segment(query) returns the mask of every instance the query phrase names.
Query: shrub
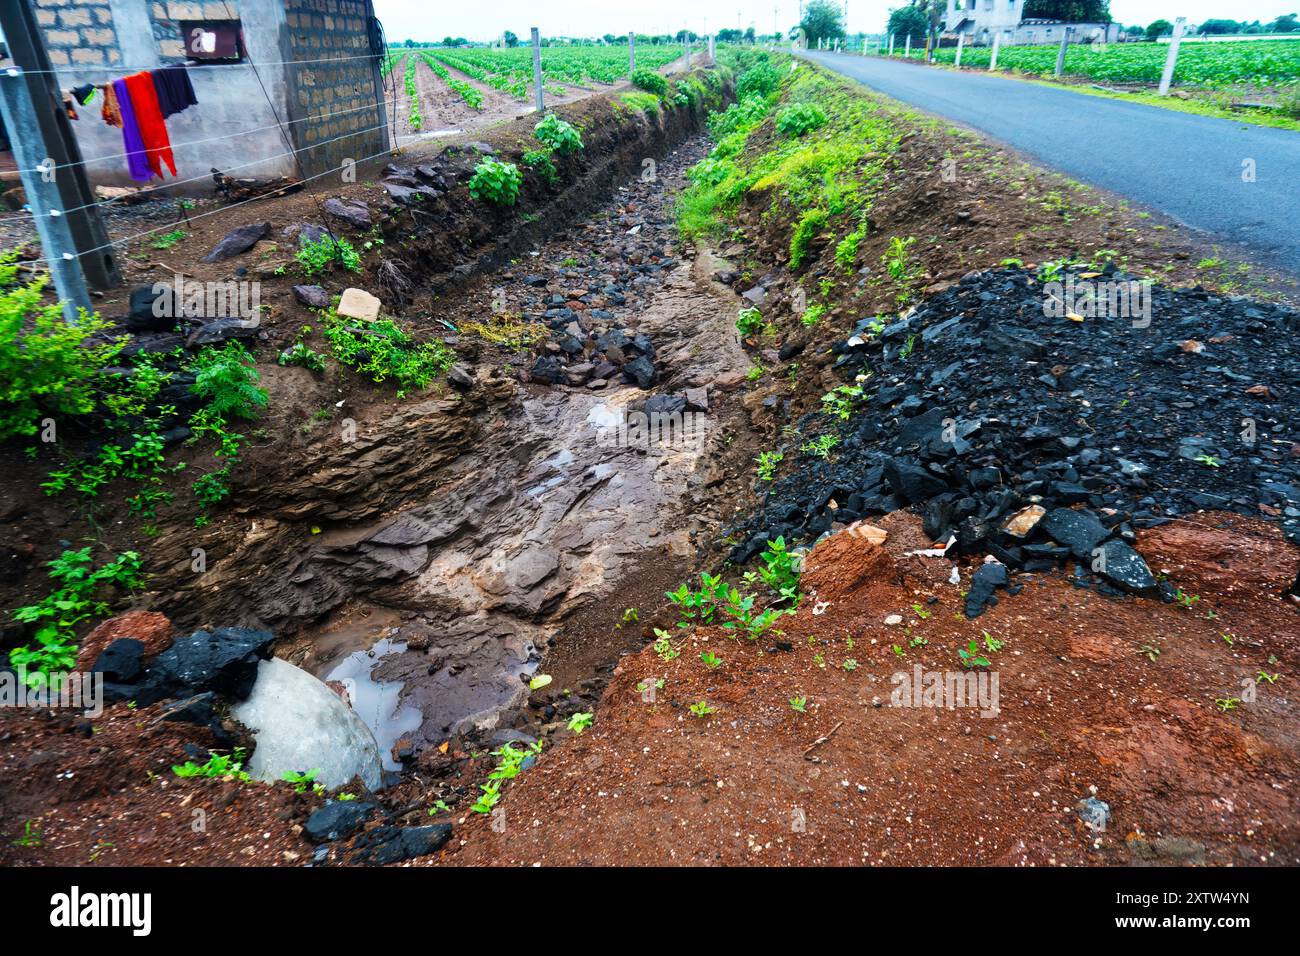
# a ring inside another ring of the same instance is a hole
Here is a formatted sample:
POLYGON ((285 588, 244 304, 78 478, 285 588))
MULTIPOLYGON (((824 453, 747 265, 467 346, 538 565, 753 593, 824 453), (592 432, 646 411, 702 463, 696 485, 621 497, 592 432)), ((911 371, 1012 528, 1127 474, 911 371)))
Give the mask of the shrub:
POLYGON ((780 75, 775 68, 766 62, 760 62, 742 73, 737 83, 737 99, 742 101, 751 95, 755 95, 765 98, 775 92, 780 83, 780 75))
POLYGON ((345 269, 356 272, 361 270, 361 262, 359 254, 348 240, 326 235, 302 245, 295 255, 306 276, 312 277, 331 269, 335 263, 343 265, 345 269))
POLYGON ((549 114, 535 126, 534 132, 537 139, 558 153, 563 154, 583 149, 583 143, 580 133, 573 125, 553 114, 549 114))
POLYGON ((740 311, 735 325, 743 336, 748 336, 762 331, 765 326, 763 317, 758 309, 750 307, 740 311))
POLYGON ((794 137, 799 137, 824 125, 827 121, 827 117, 820 107, 810 103, 800 103, 783 110, 776 122, 776 130, 783 135, 794 137))
POLYGON ((512 206, 516 204, 522 182, 522 174, 514 164, 493 160, 485 160, 476 166, 469 184, 470 194, 477 200, 486 200, 500 206, 512 206))
POLYGON ((761 123, 768 111, 768 104, 762 96, 751 95, 734 103, 722 112, 711 112, 706 122, 711 135, 716 141, 720 141, 735 133, 746 133, 761 123))
POLYGON ((633 91, 620 94, 618 99, 627 106, 634 109, 639 109, 647 115, 652 117, 660 115, 661 100, 652 94, 633 91))
POLYGON ((42 276, 15 285, 17 249, 0 253, 0 442, 18 435, 35 435, 40 418, 46 413, 85 414, 96 408, 96 384, 102 369, 114 360, 126 340, 103 340, 101 334, 112 324, 96 316, 83 313, 77 325, 65 322, 60 304, 42 302, 49 277, 42 276))
POLYGON ((197 378, 190 391, 207 400, 209 413, 223 420, 233 417, 251 419, 256 418, 259 410, 268 404, 267 390, 256 386, 261 377, 254 367, 254 360, 239 342, 230 341, 222 349, 212 348, 202 350, 190 366, 197 378))
POLYGON ((636 69, 631 76, 631 82, 633 86, 659 97, 666 97, 668 90, 668 84, 666 78, 654 71, 646 69, 636 69))

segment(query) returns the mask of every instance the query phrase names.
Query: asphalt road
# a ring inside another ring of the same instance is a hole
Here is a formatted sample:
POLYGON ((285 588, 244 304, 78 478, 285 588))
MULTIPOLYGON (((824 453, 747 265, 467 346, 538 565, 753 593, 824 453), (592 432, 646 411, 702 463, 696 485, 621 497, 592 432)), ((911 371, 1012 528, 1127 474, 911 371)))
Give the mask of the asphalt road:
POLYGON ((959 72, 875 57, 809 52, 807 58, 912 106, 974 128, 1075 179, 1109 190, 1206 233, 1205 239, 1242 246, 1260 261, 1300 275, 1300 132, 1256 126, 1104 98, 982 73, 959 72), (1242 180, 1247 160, 1253 160, 1254 182, 1242 180))

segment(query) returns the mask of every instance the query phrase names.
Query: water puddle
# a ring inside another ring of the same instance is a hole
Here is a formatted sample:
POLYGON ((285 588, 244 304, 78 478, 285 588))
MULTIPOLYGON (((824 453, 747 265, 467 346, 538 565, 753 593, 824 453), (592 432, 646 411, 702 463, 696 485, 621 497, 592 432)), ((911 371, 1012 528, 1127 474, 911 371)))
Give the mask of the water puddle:
POLYGON ((406 653, 407 644, 386 638, 378 641, 371 648, 354 651, 327 672, 323 680, 342 684, 353 709, 373 733, 378 743, 384 770, 399 770, 401 765, 393 759, 392 750, 398 740, 417 731, 423 722, 423 716, 417 708, 401 703, 402 681, 382 681, 375 679, 374 672, 385 657, 406 653))

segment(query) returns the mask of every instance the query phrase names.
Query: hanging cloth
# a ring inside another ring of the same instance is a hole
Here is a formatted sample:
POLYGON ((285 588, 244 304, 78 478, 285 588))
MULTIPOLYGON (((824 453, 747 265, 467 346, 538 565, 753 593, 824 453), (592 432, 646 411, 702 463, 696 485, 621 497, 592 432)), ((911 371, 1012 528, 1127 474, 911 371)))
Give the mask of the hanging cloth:
POLYGON ((162 117, 166 118, 182 111, 190 106, 198 103, 188 71, 184 65, 175 65, 165 68, 151 71, 162 117))
POLYGON ((102 86, 103 98, 103 105, 101 109, 101 117, 104 123, 112 127, 123 128, 123 122, 115 87, 113 83, 102 86))
POLYGON ((159 105, 153 78, 150 72, 140 72, 124 78, 140 135, 145 147, 149 166, 160 178, 164 178, 162 166, 164 162, 174 177, 178 175, 172 154, 168 133, 159 105))
POLYGON ((72 88, 71 92, 77 103, 83 106, 87 105, 94 95, 96 90, 94 85, 89 83, 72 88))
POLYGON ((118 115, 123 132, 124 151, 126 155, 128 171, 132 179, 138 182, 148 182, 152 177, 152 171, 146 155, 144 142, 136 120, 131 99, 125 79, 120 79, 113 82, 114 97, 119 111, 118 115))

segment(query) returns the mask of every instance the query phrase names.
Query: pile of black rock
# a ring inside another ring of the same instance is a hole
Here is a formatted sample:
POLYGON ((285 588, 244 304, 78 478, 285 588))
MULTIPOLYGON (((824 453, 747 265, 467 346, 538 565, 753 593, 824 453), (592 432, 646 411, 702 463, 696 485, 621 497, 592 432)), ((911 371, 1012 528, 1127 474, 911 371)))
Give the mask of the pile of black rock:
MULTIPOLYGON (((839 524, 910 507, 922 515, 926 532, 936 543, 952 542, 948 555, 991 555, 1009 570, 1048 570, 1073 558, 1080 581, 1104 590, 1156 594, 1162 589, 1132 545, 1136 532, 1198 510, 1228 511, 1279 522, 1288 538, 1300 544, 1300 444, 1297 440, 1297 388, 1300 384, 1300 313, 1283 306, 1232 296, 1151 286, 1147 315, 1101 316, 1075 298, 1062 307, 1061 289, 1018 267, 973 273, 893 322, 864 317, 848 338, 833 343, 834 366, 845 384, 860 383, 863 395, 840 395, 851 409, 847 419, 816 412, 797 422, 799 436, 783 452, 796 466, 768 486, 759 508, 736 524, 732 561, 745 562, 775 537, 810 542, 839 524), (798 450, 810 437, 829 432, 839 439, 826 460, 798 450)), ((1078 284, 1137 281, 1109 267, 1102 273, 1064 273, 1078 284)))

